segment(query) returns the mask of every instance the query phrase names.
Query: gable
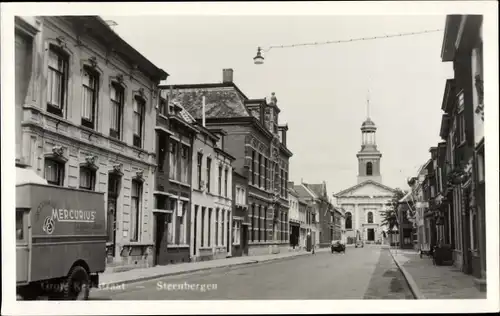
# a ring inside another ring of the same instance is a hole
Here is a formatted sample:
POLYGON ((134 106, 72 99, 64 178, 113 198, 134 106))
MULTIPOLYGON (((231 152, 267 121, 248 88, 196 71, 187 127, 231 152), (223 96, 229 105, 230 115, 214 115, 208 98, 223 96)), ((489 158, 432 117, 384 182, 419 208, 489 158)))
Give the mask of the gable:
POLYGON ((351 197, 362 196, 393 196, 395 191, 391 188, 370 180, 369 180, 362 183, 347 189, 337 194, 338 197, 348 197, 353 196, 351 197))

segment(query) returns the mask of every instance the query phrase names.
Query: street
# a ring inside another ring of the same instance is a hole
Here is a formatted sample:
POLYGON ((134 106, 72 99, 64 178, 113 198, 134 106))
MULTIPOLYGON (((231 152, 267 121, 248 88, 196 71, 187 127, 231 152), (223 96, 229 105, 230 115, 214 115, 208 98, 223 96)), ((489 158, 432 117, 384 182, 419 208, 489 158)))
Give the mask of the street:
POLYGON ((362 248, 348 248, 345 254, 317 253, 278 261, 231 268, 222 268, 164 278, 112 288, 95 289, 91 292, 90 300, 203 300, 248 299, 414 299, 401 273, 397 268, 387 248, 379 246, 366 246, 362 248), (186 284, 190 284, 193 288, 185 288, 186 284))

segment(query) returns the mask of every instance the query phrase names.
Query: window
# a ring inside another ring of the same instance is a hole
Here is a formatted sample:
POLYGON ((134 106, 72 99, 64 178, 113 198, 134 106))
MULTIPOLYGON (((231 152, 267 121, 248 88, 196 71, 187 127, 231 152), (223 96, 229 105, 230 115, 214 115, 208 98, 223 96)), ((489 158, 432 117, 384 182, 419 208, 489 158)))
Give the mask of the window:
POLYGON ((264 219, 263 217, 264 227, 263 226, 264 233, 264 241, 267 241, 267 207, 263 207, 263 215, 264 219))
POLYGON ((80 189, 90 190, 94 190, 95 188, 95 171, 89 168, 85 167, 80 167, 80 189))
POLYGON ((212 222, 212 210, 210 207, 208 210, 208 244, 209 248, 211 246, 212 238, 212 228, 211 230, 212 222))
POLYGON ((169 145, 169 179, 173 180, 177 180, 177 142, 170 140, 169 145))
POLYGON ((223 167, 221 166, 223 165, 219 166, 218 177, 218 193, 220 197, 222 194, 222 173, 223 167))
POLYGON ((207 181, 207 192, 210 192, 211 177, 211 165, 212 161, 210 157, 207 157, 207 165, 206 169, 207 177, 206 175, 207 181))
POLYGON ((174 234, 173 225, 172 219, 173 213, 168 213, 166 214, 167 230, 167 244, 173 244, 174 239, 173 238, 174 234))
POLYGON ((257 217, 258 223, 258 241, 262 240, 261 239, 261 215, 262 217, 261 212, 261 207, 259 204, 258 209, 258 219, 257 217))
POLYGON ((131 202, 130 225, 130 241, 138 241, 139 237, 139 229, 140 215, 142 212, 141 207, 142 187, 142 183, 136 180, 132 180, 131 197, 131 202))
POLYGON ((252 204, 251 224, 251 241, 253 242, 255 239, 255 231, 256 227, 255 222, 256 218, 255 217, 255 204, 252 204))
POLYGON ((24 240, 24 211, 17 211, 16 209, 16 240, 24 240))
POLYGON ((61 50, 52 45, 49 47, 48 62, 47 97, 47 110, 48 112, 62 116, 66 98, 66 94, 68 75, 68 56, 61 50))
POLYGON ((45 159, 45 178, 49 184, 53 185, 62 186, 64 185, 64 164, 55 160, 49 159, 45 159))
POLYGON ((483 152, 477 154, 477 166, 478 182, 482 183, 483 182, 485 181, 484 164, 484 156, 483 152))
POLYGON ((266 158, 264 158, 264 184, 265 190, 268 190, 268 159, 266 158))
POLYGON ((227 197, 228 197, 228 169, 225 169, 224 182, 224 196, 227 197))
POLYGON ((366 174, 367 176, 371 176, 373 173, 373 169, 372 162, 367 162, 366 167, 366 174))
POLYGON ((180 211, 181 213, 176 214, 177 216, 178 221, 179 229, 178 228, 179 235, 177 238, 178 245, 179 244, 183 245, 187 243, 187 226, 186 224, 187 218, 186 214, 188 202, 184 201, 180 201, 180 211))
POLYGON ((457 96, 457 102, 458 102, 457 106, 458 110, 457 117, 457 126, 458 140, 458 144, 460 144, 465 141, 466 137, 465 131, 466 127, 465 123, 464 106, 464 93, 462 90, 457 96))
POLYGON ((162 116, 167 116, 168 112, 167 104, 167 100, 163 98, 160 97, 159 108, 159 114, 164 115, 162 116))
POLYGON ((280 188, 281 196, 284 196, 284 171, 282 168, 280 171, 280 188))
POLYGON ((252 152, 252 175, 251 182, 253 186, 255 183, 256 174, 255 161, 255 156, 256 154, 254 149, 252 152))
POLYGON ((220 244, 218 243, 219 239, 219 210, 217 207, 215 215, 215 244, 216 246, 220 244))
POLYGON ((240 244, 241 234, 241 222, 239 221, 233 221, 233 233, 232 235, 233 245, 238 245, 240 244))
POLYGON ((111 119, 110 132, 110 136, 117 139, 121 139, 121 130, 122 118, 124 99, 124 88, 116 83, 112 83, 110 91, 111 105, 111 119))
POLYGON ((372 212, 368 212, 368 217, 367 215, 368 219, 368 223, 373 223, 373 214, 372 212))
POLYGON ((181 182, 185 183, 189 183, 188 177, 189 157, 189 152, 190 150, 188 146, 184 145, 182 145, 182 149, 181 166, 181 182))
POLYGON ((259 152, 258 157, 258 169, 257 167, 258 173, 258 183, 259 189, 262 185, 262 156, 259 152))
POLYGON ((222 247, 225 243, 225 231, 224 233, 225 218, 226 212, 223 210, 221 210, 221 236, 222 234, 221 241, 221 242, 222 247))
POLYGON ((203 189, 202 182, 202 163, 203 155, 202 153, 198 153, 197 156, 197 168, 198 182, 198 186, 199 190, 201 190, 203 189))
POLYGON ((352 214, 349 212, 348 211, 345 215, 345 228, 348 229, 352 229, 352 214))
POLYGON ((205 225, 205 218, 206 208, 204 207, 202 207, 201 225, 201 247, 204 247, 205 245, 205 229, 204 231, 205 225))
POLYGON ((134 132, 133 141, 133 145, 137 147, 142 147, 143 130, 144 118, 145 103, 144 100, 138 97, 135 97, 133 101, 134 110, 133 123, 133 134, 134 132))
POLYGON ((157 160, 158 167, 158 171, 163 172, 165 167, 165 163, 166 151, 167 150, 166 146, 167 142, 167 138, 164 133, 160 132, 158 136, 158 162, 157 160))
POLYGON ((288 172, 285 172, 285 177, 284 181, 285 185, 285 197, 288 198, 288 172))
POLYGON ((82 115, 81 124, 84 126, 92 129, 96 128, 96 108, 98 97, 98 75, 94 72, 85 67, 83 72, 82 85, 83 92, 82 101, 82 115))

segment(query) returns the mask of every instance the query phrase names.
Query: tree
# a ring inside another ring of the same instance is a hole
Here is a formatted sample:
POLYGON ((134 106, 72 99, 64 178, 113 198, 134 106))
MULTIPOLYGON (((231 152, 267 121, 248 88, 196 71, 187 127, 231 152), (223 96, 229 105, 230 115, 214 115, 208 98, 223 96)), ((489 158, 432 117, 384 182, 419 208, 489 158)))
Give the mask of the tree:
POLYGON ((388 202, 385 206, 385 208, 381 211, 381 215, 382 219, 381 224, 388 227, 388 231, 391 236, 391 244, 392 242, 392 237, 393 229, 399 227, 398 218, 398 208, 400 204, 400 200, 406 195, 406 192, 396 187, 396 191, 393 196, 388 202))

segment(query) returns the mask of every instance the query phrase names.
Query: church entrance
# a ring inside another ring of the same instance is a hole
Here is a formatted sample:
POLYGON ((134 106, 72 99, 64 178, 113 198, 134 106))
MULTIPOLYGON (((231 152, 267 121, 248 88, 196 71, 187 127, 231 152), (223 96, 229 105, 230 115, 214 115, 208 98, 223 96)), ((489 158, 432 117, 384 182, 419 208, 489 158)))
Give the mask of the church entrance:
POLYGON ((370 241, 374 241, 375 239, 375 233, 373 228, 371 228, 367 230, 367 240, 370 241))

